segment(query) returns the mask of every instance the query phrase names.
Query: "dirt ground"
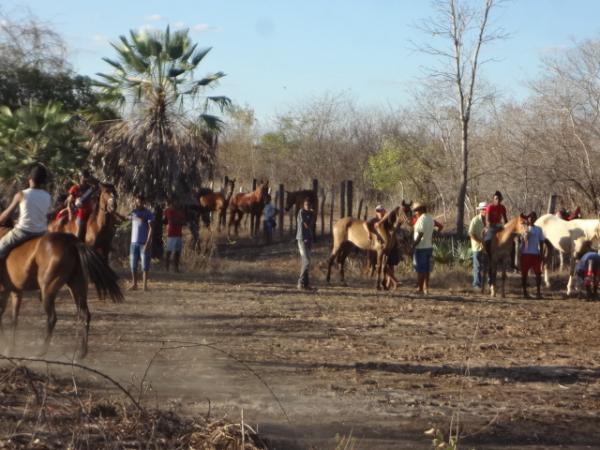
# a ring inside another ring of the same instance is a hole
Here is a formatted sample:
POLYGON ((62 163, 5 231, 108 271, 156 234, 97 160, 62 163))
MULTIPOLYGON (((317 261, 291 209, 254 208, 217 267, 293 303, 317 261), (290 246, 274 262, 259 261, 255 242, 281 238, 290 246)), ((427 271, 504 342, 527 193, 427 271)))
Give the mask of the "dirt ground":
MULTIPOLYGON (((600 303, 568 298, 546 291, 544 300, 524 300, 518 297, 519 280, 513 275, 509 280, 510 289, 507 299, 483 297, 464 287, 469 285, 468 273, 440 268, 433 276, 433 291, 427 299, 415 296, 413 277, 407 269, 400 275, 404 285, 392 293, 375 291, 370 281, 359 277, 356 269, 348 274, 349 287, 340 286, 335 275, 333 284, 325 285, 323 264, 327 250, 326 243, 316 247, 314 281, 319 291, 310 293, 295 290, 298 263, 293 242, 266 247, 224 246, 207 272, 168 274, 158 267, 152 273, 151 292, 127 292, 125 303, 116 305, 92 299, 90 354, 83 363, 107 373, 136 393, 146 370, 144 403, 169 407, 186 414, 208 414, 239 420, 241 415, 281 449, 311 448, 334 449, 342 436, 355 438, 355 449, 430 449, 431 441, 423 432, 435 425, 445 431, 458 420, 462 435, 460 449, 509 449, 600 448, 600 346, 598 338, 600 303)), ((34 355, 42 337, 44 320, 39 302, 30 296, 23 306, 18 337, 20 355, 34 355)), ((73 305, 65 294, 59 304, 59 321, 48 358, 69 360, 74 349, 73 305)), ((101 380, 79 372, 78 376, 94 383, 99 392, 118 396, 117 391, 101 380)))

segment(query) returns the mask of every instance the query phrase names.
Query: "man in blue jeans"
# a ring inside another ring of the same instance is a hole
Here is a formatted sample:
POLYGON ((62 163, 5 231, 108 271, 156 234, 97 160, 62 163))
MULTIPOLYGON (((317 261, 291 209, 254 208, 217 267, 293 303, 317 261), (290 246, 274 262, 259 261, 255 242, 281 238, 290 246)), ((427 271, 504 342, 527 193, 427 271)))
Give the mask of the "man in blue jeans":
POLYGON ((298 224, 296 237, 301 258, 302 266, 297 288, 302 289, 311 290, 309 281, 310 259, 310 252, 313 240, 314 240, 313 231, 313 225, 316 219, 315 213, 312 207, 310 198, 305 198, 302 209, 298 212, 297 223, 298 224))
POLYGON ((483 240, 484 236, 484 217, 487 206, 487 202, 482 202, 478 204, 476 216, 471 220, 468 231, 471 243, 473 270, 473 287, 479 290, 482 286, 482 270, 483 258, 485 257, 483 240))
POLYGON ((143 290, 147 291, 148 274, 150 266, 151 252, 150 254, 153 229, 154 214, 145 207, 145 199, 141 194, 135 197, 135 208, 131 213, 129 218, 132 222, 132 228, 130 252, 130 261, 132 280, 131 290, 136 290, 138 281, 137 274, 138 265, 141 258, 143 277, 143 290))

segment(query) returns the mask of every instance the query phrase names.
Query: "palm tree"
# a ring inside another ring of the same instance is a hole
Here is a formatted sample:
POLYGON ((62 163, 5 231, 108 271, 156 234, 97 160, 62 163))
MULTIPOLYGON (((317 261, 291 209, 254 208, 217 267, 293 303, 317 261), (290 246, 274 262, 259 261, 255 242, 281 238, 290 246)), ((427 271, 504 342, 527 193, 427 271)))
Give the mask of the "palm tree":
POLYGON ((88 153, 84 145, 85 137, 78 127, 79 120, 70 113, 64 112, 61 104, 51 102, 44 105, 36 105, 32 103, 26 106, 13 110, 5 106, 0 107, 0 179, 5 182, 21 184, 26 178, 32 164, 39 163, 45 165, 53 175, 53 180, 56 188, 70 178, 77 169, 85 164, 88 153))
POLYGON ((143 194, 153 202, 159 202, 189 187, 199 185, 201 175, 212 167, 215 137, 222 125, 221 120, 210 112, 216 107, 221 112, 232 104, 228 97, 203 95, 207 89, 216 85, 225 74, 221 72, 210 74, 198 80, 194 78, 194 72, 212 48, 198 48, 191 40, 187 29, 173 32, 167 27, 165 31, 131 31, 129 37, 121 36, 120 42, 111 44, 117 53, 116 59, 102 58, 115 70, 110 74, 97 74, 102 79, 96 83, 108 103, 122 107, 124 119, 95 127, 90 144, 92 156, 106 177, 113 180, 122 191, 143 194))

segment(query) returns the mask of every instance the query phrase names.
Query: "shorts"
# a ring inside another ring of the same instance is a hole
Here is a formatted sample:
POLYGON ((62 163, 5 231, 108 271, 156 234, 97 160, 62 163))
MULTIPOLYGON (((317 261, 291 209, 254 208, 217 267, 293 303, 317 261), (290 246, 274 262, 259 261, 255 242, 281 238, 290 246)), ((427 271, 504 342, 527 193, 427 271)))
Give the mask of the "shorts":
POLYGON ((414 270, 418 273, 431 273, 433 264, 432 263, 433 248, 427 248, 425 249, 416 249, 413 256, 414 270))
POLYGON ((133 272, 137 272, 138 266, 140 259, 142 264, 142 271, 147 272, 149 271, 150 265, 151 256, 149 251, 143 251, 144 244, 135 243, 131 243, 130 250, 130 267, 133 272))
POLYGON ((176 236, 172 237, 167 237, 166 251, 169 252, 181 252, 182 250, 182 237, 180 236, 176 236))
POLYGON ((532 254, 521 254, 521 270, 522 276, 527 276, 527 275, 531 269, 537 275, 541 275, 541 267, 542 259, 540 255, 532 254))

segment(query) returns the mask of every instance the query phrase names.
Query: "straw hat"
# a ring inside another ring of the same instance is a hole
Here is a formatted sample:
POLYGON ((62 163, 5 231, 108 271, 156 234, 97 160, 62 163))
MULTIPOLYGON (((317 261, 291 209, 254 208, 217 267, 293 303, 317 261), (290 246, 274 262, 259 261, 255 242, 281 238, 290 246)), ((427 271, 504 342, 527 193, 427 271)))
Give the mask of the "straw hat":
POLYGON ((425 203, 417 202, 415 203, 414 203, 412 207, 413 211, 417 211, 426 209, 426 205, 425 203))

